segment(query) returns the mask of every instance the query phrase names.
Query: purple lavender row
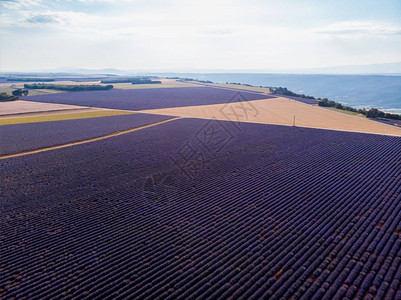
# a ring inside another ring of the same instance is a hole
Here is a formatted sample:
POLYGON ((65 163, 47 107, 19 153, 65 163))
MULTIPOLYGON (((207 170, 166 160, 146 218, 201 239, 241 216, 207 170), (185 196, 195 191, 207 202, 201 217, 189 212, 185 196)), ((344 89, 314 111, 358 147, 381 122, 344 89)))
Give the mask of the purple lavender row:
POLYGON ((380 122, 390 125, 400 127, 401 129, 401 120, 396 120, 380 118, 376 118, 373 120, 380 122))
MULTIPOLYGON (((192 179, 183 178, 171 169, 170 157, 175 155, 180 145, 191 139, 206 122, 202 120, 177 120, 159 126, 98 142, 0 162, 2 169, 0 188, 5 196, 1 209, 0 229, 2 234, 0 253, 4 267, 0 272, 0 292, 6 298, 50 298, 65 297, 118 298, 134 297, 141 298, 216 298, 241 297, 254 299, 262 297, 374 297, 395 296, 400 291, 401 231, 399 138, 373 135, 257 124, 245 124, 226 148, 218 152, 215 159, 192 179), (142 195, 143 182, 152 173, 156 182, 167 172, 178 190, 167 203, 153 203, 142 195)), ((198 148, 206 156, 209 150, 198 148)), ((233 124, 223 122, 228 129, 233 124)))
MULTIPOLYGON (((189 87, 187 88, 163 88, 143 89, 121 90, 97 91, 82 92, 60 93, 48 95, 44 95, 21 97, 21 99, 26 100, 40 102, 79 105, 84 106, 108 108, 115 109, 138 110, 173 107, 191 106, 200 105, 219 104, 231 101, 243 101, 243 98, 235 97, 236 92, 229 90, 204 87, 189 87)), ((266 99, 268 96, 256 93, 248 92, 240 92, 246 100, 266 99)))
POLYGON ((7 125, 0 126, 0 155, 9 154, 64 144, 68 143, 106 135, 115 132, 129 129, 164 120, 172 117, 166 116, 147 114, 131 114, 129 115, 112 116, 82 119, 32 123, 7 125))

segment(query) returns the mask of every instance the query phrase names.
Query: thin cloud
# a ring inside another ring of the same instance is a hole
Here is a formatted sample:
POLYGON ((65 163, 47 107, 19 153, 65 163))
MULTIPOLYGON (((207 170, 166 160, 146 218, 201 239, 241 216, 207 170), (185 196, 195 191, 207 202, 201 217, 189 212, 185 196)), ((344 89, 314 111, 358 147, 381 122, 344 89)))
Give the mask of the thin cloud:
POLYGON ((399 35, 401 34, 401 27, 392 26, 392 25, 378 23, 372 22, 366 22, 355 21, 351 22, 343 22, 335 23, 325 27, 316 30, 316 33, 332 37, 349 38, 385 38, 390 36, 399 35))
POLYGON ((43 14, 39 14, 35 16, 33 16, 25 20, 26 22, 36 24, 44 24, 55 23, 59 23, 59 21, 56 17, 52 15, 43 14))
POLYGON ((3 27, 10 29, 20 27, 30 27, 35 26, 35 28, 41 28, 41 27, 49 29, 53 27, 58 30, 68 29, 72 29, 78 26, 88 24, 86 20, 90 17, 84 13, 79 12, 67 11, 51 11, 41 12, 21 11, 18 18, 13 18, 8 15, 3 16, 3 27))
POLYGON ((0 6, 3 6, 4 8, 11 9, 18 9, 34 7, 36 6, 37 7, 42 6, 42 0, 3 0, 0 2, 0 6))

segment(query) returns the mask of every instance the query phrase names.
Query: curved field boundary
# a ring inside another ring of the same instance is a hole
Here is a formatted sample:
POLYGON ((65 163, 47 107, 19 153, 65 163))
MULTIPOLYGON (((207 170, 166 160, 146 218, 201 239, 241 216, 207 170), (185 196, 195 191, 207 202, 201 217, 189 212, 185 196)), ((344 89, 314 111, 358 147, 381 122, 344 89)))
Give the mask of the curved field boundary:
POLYGON ((38 153, 46 151, 54 150, 73 146, 78 145, 89 143, 121 135, 132 132, 151 127, 156 126, 161 124, 179 119, 181 118, 179 117, 175 117, 177 118, 173 118, 149 124, 139 127, 122 131, 116 132, 99 137, 83 140, 66 144, 48 147, 17 153, 14 154, 0 155, 0 160, 3 159, 12 158, 26 155, 38 153))

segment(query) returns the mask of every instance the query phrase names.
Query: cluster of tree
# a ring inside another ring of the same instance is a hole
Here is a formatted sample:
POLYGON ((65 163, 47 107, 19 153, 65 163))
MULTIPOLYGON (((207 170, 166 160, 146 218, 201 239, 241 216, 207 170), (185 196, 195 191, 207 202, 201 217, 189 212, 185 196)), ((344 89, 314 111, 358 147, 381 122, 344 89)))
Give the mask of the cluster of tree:
POLYGON ((192 78, 180 78, 181 81, 196 81, 202 83, 206 83, 210 84, 214 82, 207 80, 200 80, 192 78))
POLYGON ((27 89, 17 89, 13 91, 12 90, 12 94, 15 96, 27 96, 29 92, 27 89))
POLYGON ((340 103, 323 98, 324 99, 319 99, 318 105, 320 106, 327 107, 334 107, 338 109, 345 110, 362 114, 369 118, 384 118, 397 120, 401 120, 401 115, 397 114, 386 113, 377 109, 378 108, 371 108, 370 110, 362 109, 358 109, 343 105, 340 103))
POLYGON ((6 93, 0 93, 0 101, 13 101, 18 100, 20 96, 27 96, 28 94, 28 90, 24 89, 19 89, 12 91, 12 95, 10 95, 6 93))
POLYGON ((319 99, 318 105, 320 106, 327 107, 334 107, 338 109, 346 110, 348 111, 361 113, 366 115, 367 114, 363 112, 367 111, 363 109, 356 109, 349 106, 345 106, 340 103, 330 100, 326 99, 328 98, 322 98, 324 99, 319 99))
POLYGON ((85 91, 104 90, 108 90, 113 89, 113 85, 67 85, 51 84, 39 83, 36 83, 32 84, 24 84, 25 89, 49 89, 67 91, 85 91))
POLYGON ((159 84, 162 82, 160 81, 155 81, 148 78, 150 77, 145 77, 137 78, 139 77, 136 77, 132 78, 124 78, 106 79, 102 80, 101 83, 122 83, 141 84, 159 84))
POLYGON ((307 96, 303 94, 298 94, 291 91, 286 88, 278 87, 269 87, 270 91, 272 94, 276 94, 290 96, 303 98, 310 99, 315 99, 315 97, 311 96, 307 96))
POLYGON ((368 112, 367 110, 366 116, 369 118, 384 118, 396 120, 401 120, 401 115, 398 114, 386 113, 377 109, 378 108, 371 108, 368 112))
POLYGON ((2 93, 0 93, 0 102, 10 101, 14 101, 19 99, 19 97, 18 96, 10 95, 4 92, 2 93))
POLYGON ((11 81, 26 82, 51 82, 55 81, 55 79, 49 78, 7 78, 7 81, 11 81))

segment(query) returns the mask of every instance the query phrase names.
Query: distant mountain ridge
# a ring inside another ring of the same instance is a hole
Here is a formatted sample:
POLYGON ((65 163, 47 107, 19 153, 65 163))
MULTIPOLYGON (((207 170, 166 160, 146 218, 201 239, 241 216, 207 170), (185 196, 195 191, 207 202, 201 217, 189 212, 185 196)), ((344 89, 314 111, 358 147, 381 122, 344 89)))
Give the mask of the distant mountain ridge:
POLYGON ((145 75, 157 73, 228 73, 263 73, 286 74, 335 74, 374 75, 401 75, 401 62, 397 62, 376 64, 360 65, 350 65, 314 68, 302 68, 276 69, 272 68, 254 69, 200 69, 190 68, 178 70, 168 70, 164 69, 152 70, 147 69, 127 70, 123 70, 115 68, 107 68, 95 69, 85 68, 67 67, 43 70, 27 70, 18 72, 16 71, 3 71, 0 73, 40 72, 38 73, 58 73, 91 74, 104 74, 127 75, 145 75))
MULTIPOLYGON (((401 62, 395 62, 391 63, 374 64, 364 65, 350 65, 329 67, 298 69, 267 69, 233 70, 225 69, 217 70, 197 69, 191 70, 191 69, 175 72, 173 73, 233 73, 231 72, 240 73, 271 73, 282 74, 280 73, 289 74, 349 74, 362 75, 366 74, 379 75, 381 74, 386 75, 401 75, 401 62)), ((97 74, 110 73, 118 75, 134 75, 140 73, 146 74, 147 73, 161 73, 169 71, 157 70, 122 70, 110 68, 91 70, 92 69, 74 68, 64 68, 63 71, 68 70, 72 72, 90 74, 97 74)))
POLYGON ((387 75, 401 75, 401 62, 395 62, 391 63, 376 64, 364 65, 351 65, 330 67, 320 68, 316 68, 301 70, 298 72, 309 74, 365 74, 378 75, 382 74, 387 75))

